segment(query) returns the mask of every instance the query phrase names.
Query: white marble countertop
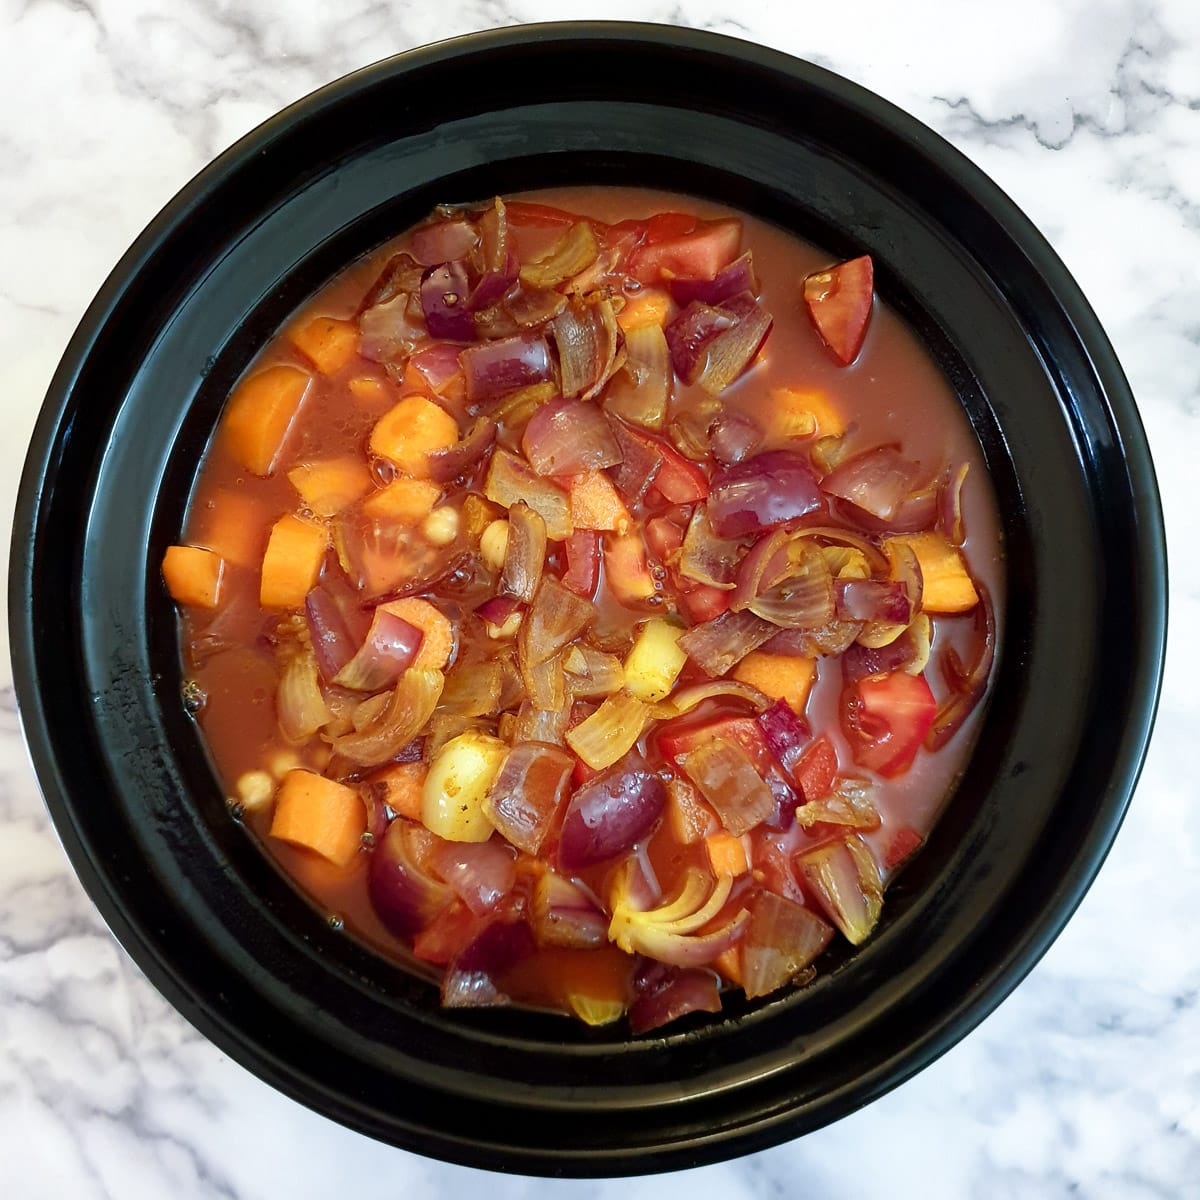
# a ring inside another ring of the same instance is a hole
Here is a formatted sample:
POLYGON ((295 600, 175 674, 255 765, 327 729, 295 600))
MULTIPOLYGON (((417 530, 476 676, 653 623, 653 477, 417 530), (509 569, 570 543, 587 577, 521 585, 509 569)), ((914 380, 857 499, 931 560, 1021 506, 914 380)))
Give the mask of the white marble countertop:
MULTIPOLYGON (((1200 506, 1194 502, 1200 438, 1200 12, 1197 0, 1015 0, 983 6, 952 0, 872 0, 825 6, 773 0, 738 7, 727 0, 611 0, 601 7, 569 0, 346 0, 338 5, 299 0, 0 0, 0 512, 7 527, 25 444, 50 375, 78 318, 113 264, 157 209, 216 153, 277 109, 348 70, 435 38, 521 21, 603 16, 702 25, 805 56, 867 85, 931 125, 988 171, 1045 231, 1100 313, 1133 384, 1156 457, 1173 548, 1172 650, 1154 744, 1127 823, 1100 877, 1067 930, 1020 988, 981 1027, 921 1075, 865 1110, 813 1136, 750 1158, 688 1173, 693 1198, 1011 1197, 1200 1197, 1200 800, 1191 753, 1200 719, 1194 630, 1200 623, 1200 506)), ((532 1195, 634 1200, 661 1195, 665 1180, 568 1184, 492 1176, 424 1160, 349 1132, 277 1094, 210 1046, 159 997, 114 941, 77 883, 50 826, 20 742, 5 654, 0 695, 0 1196, 15 1200, 186 1198, 455 1197, 481 1186, 498 1200, 532 1195)))

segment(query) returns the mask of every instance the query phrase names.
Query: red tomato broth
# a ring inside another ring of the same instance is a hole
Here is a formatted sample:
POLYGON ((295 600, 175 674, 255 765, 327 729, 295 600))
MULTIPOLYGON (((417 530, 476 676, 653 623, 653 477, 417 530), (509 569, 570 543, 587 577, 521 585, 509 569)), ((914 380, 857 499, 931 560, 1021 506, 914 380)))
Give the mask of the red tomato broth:
MULTIPOLYGON (((613 225, 682 209, 703 221, 735 216, 744 222, 740 252, 752 249, 760 303, 775 319, 774 328, 749 370, 719 395, 725 414, 756 418, 774 387, 790 387, 831 395, 848 419, 844 457, 892 443, 929 479, 950 463, 970 465, 961 501, 971 576, 998 602, 1003 594, 1003 567, 995 502, 978 445, 944 375, 902 321, 876 297, 862 352, 850 366, 842 366, 822 343, 804 310, 801 284, 806 274, 830 266, 830 256, 771 226, 707 202, 645 191, 589 188, 531 192, 528 200, 613 225)), ((276 630, 285 614, 266 613, 257 605, 258 564, 227 560, 221 604, 215 612, 183 609, 182 634, 188 675, 207 697, 198 719, 216 770, 231 795, 242 775, 263 769, 272 755, 287 754, 295 765, 320 772, 328 765, 329 749, 318 737, 292 747, 278 733, 274 699, 276 630)), ((300 464, 363 456, 366 442, 379 418, 414 388, 407 376, 398 383, 383 367, 357 354, 327 379, 316 372, 272 477, 247 473, 217 433, 200 475, 182 541, 208 547, 223 495, 237 496, 242 526, 259 516, 262 549, 273 521, 300 506, 287 472, 300 464), (379 396, 351 392, 351 380, 376 380, 379 396)), ((429 967, 414 960, 408 943, 390 933, 367 897, 365 853, 343 869, 271 836, 269 806, 246 813, 246 822, 278 865, 321 909, 386 956, 428 975, 429 967)), ((942 752, 921 752, 908 770, 874 789, 881 826, 864 834, 886 878, 889 850, 897 836, 906 847, 927 833, 965 765, 980 717, 978 707, 942 752)), ((611 946, 596 951, 545 949, 497 974, 499 985, 518 1002, 561 1009, 568 1005, 568 975, 593 980, 595 993, 631 998, 633 959, 611 946)), ((385 263, 412 235, 404 235, 347 269, 318 294, 288 327, 317 315, 351 319, 385 263)), ((820 658, 804 716, 814 734, 826 734, 836 748, 841 774, 863 777, 838 719, 843 677, 838 657, 820 658)), ((596 642, 623 658, 631 627, 663 608, 630 609, 611 595, 602 553, 598 568, 596 642)), ((706 867, 704 841, 680 846, 662 821, 648 837, 649 860, 667 897, 687 867, 706 867)), ((933 650, 926 676, 939 703, 948 692, 936 665, 947 644, 969 656, 971 617, 936 617, 933 650)), ((837 835, 824 825, 808 833, 794 823, 784 830, 762 828, 743 840, 753 848, 770 841, 777 861, 837 835)), ((517 254, 523 263, 545 253, 563 233, 561 224, 516 225, 517 254)), ((286 330, 264 349, 247 374, 276 363, 313 368, 286 337, 286 330)), ((574 872, 600 899, 607 896, 620 862, 608 862, 574 872)), ((686 414, 708 399, 700 387, 675 380, 669 414, 686 414)), ((740 878, 721 918, 757 882, 771 887, 772 871, 751 854, 752 874, 740 878)), ((746 715, 746 706, 710 700, 694 716, 746 715)), ((471 661, 482 661, 495 646, 460 636, 458 649, 471 661)), ((678 676, 674 691, 709 678, 690 658, 678 676)), ((670 772, 649 734, 637 741, 653 769, 670 772)), ((471 427, 464 406, 452 396, 442 405, 459 417, 460 434, 471 427)), ((812 896, 793 879, 783 894, 812 904, 812 896)), ((547 563, 562 567, 562 545, 551 540, 547 563)), ((442 495, 461 509, 457 487, 448 485, 442 495)), ((500 444, 520 448, 507 431, 501 423, 500 444)), ((530 880, 523 876, 516 890, 528 900, 530 880)), ((385 467, 375 484, 389 483, 393 472, 385 467)), ((673 511, 661 501, 650 515, 673 511)), ((552 853, 557 831, 545 843, 552 853)), ((584 702, 592 711, 603 698, 584 702)), ((331 548, 326 569, 337 562, 331 548)))

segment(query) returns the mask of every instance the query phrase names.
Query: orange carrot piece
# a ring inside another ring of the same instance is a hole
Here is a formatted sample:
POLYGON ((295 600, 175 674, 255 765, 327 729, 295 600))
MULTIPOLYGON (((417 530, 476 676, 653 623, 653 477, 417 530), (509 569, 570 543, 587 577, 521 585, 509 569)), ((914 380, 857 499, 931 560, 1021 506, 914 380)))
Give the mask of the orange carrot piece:
POLYGON ((730 983, 736 986, 742 986, 744 981, 741 960, 741 945, 734 945, 724 951, 714 959, 712 964, 723 977, 730 983))
POLYGON ((334 375, 354 357, 358 350, 359 334, 357 326, 352 322, 320 315, 289 331, 288 336, 295 347, 310 360, 324 376, 334 375))
POLYGON ((452 622, 431 603, 420 598, 405 598, 388 602, 380 606, 383 610, 401 618, 422 631, 423 639, 412 664, 412 669, 427 670, 442 670, 448 662, 454 646, 454 628, 452 622))
POLYGON ((960 550, 951 544, 942 533, 935 531, 894 535, 885 539, 883 545, 885 555, 892 544, 906 544, 916 557, 920 567, 923 581, 921 607, 925 613, 950 614, 969 611, 978 603, 979 597, 960 550))
POLYGON ((353 398, 365 407, 390 407, 395 404, 396 394, 394 387, 386 380, 368 376, 358 376, 351 379, 347 386, 353 398))
POLYGON ((646 288, 632 297, 628 298, 625 305, 617 316, 617 322, 624 333, 651 324, 663 326, 669 314, 671 301, 669 296, 665 291, 655 288, 646 288))
POLYGON ((260 476, 271 476, 296 415, 310 387, 311 375, 293 366, 277 365, 258 372, 241 382, 233 392, 222 421, 223 435, 235 458, 247 469, 260 476))
POLYGON ((359 459, 347 457, 300 465, 288 472, 288 478, 299 493, 306 507, 317 516, 332 517, 364 495, 372 488, 372 479, 366 464, 359 459))
POLYGON ((162 573, 168 590, 173 600, 179 604, 210 609, 215 608, 219 603, 224 564, 222 558, 211 550, 185 545, 171 545, 165 553, 162 564, 162 573))
POLYGON ((208 503, 195 511, 192 541, 214 551, 230 564, 249 566, 260 562, 265 546, 272 513, 261 500, 232 489, 223 489, 214 493, 208 503))
POLYGON ((788 387, 779 387, 770 389, 770 434, 776 438, 815 436, 842 436, 846 430, 845 418, 833 400, 824 392, 812 389, 800 389, 788 387), (811 427, 814 421, 816 428, 811 427))
POLYGON ((365 805, 355 789, 302 769, 293 769, 285 775, 277 794, 270 833, 275 838, 312 851, 338 866, 345 867, 353 860, 360 848, 367 817, 365 805))
POLYGON ((404 398, 377 423, 371 433, 369 447, 371 453, 389 460, 407 474, 423 478, 429 476, 428 453, 453 446, 459 439, 458 425, 453 417, 431 400, 422 395, 409 395, 404 398))
POLYGON ((667 782, 667 818, 674 839, 680 844, 689 845, 697 842, 705 836, 706 832, 717 824, 715 813, 700 796, 692 784, 684 779, 676 777, 667 782))
POLYGON ((395 764, 372 777, 371 783, 383 787, 383 802, 401 817, 420 822, 422 811, 422 791, 428 768, 424 762, 395 764))
POLYGON ((629 526, 630 514, 608 475, 599 470, 591 470, 575 476, 571 480, 569 501, 572 522, 575 528, 624 532, 629 526))
POLYGON ((784 699, 798 715, 804 711, 816 674, 816 663, 814 659, 792 655, 769 654, 763 651, 753 651, 742 659, 733 671, 733 678, 756 688, 773 699, 784 699))
POLYGON ((328 530, 322 525, 288 514, 278 520, 273 527, 263 559, 260 589, 260 605, 267 609, 298 609, 303 606, 307 595, 318 580, 328 545, 328 530))
POLYGON ((708 835, 705 839, 706 849, 713 872, 717 875, 737 876, 745 873, 750 867, 742 840, 723 829, 708 835))
POLYGON ((428 480, 403 477, 397 478, 363 502, 363 511, 370 516, 408 525, 418 525, 432 510, 441 494, 441 488, 428 480))

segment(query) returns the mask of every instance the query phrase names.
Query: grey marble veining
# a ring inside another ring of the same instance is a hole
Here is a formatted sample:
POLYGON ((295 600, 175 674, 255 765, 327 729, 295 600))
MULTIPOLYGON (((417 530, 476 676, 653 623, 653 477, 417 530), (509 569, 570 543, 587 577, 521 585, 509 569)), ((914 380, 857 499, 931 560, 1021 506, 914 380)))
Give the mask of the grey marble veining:
POLYGON ((598 16, 693 24, 748 38, 812 59, 872 88, 933 126, 993 176, 1037 223, 1076 275, 1114 341, 1138 397, 1160 474, 1172 551, 1172 644, 1156 738, 1129 818, 1096 885, 1044 961, 990 1019, 936 1064, 869 1108, 791 1146, 670 1179, 561 1184, 484 1175, 394 1151, 336 1126, 283 1098, 217 1052, 163 1001, 116 944, 74 878, 47 819, 23 750, 6 666, 0 676, 0 1195, 8 1200, 190 1198, 456 1197, 483 1189, 498 1200, 540 1195, 643 1200, 683 1188, 697 1200, 933 1198, 1200 1197, 1200 804, 1193 748, 1199 723, 1200 507, 1194 499, 1200 438, 1200 7, 1194 0, 1015 0, 985 7, 938 0, 811 6, 776 0, 740 8, 725 1, 448 0, 445 4, 227 0, 0 0, 0 412, 0 508, 9 524, 22 455, 42 394, 73 327, 108 271, 156 210, 215 154, 279 108, 353 68, 428 40, 512 22, 598 16))

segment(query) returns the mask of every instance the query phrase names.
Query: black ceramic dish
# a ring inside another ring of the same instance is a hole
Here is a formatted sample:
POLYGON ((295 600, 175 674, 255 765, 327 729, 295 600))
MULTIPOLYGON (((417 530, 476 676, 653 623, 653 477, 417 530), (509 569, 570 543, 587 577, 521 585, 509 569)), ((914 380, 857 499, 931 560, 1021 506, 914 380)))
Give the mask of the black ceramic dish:
POLYGON ((403 55, 320 91, 251 134, 188 186, 152 224, 108 280, 69 347, 46 400, 22 481, 10 580, 12 642, 19 699, 35 766, 65 846, 88 891, 132 956, 184 1015, 234 1058, 293 1097, 356 1129, 433 1156, 507 1170, 596 1176, 689 1166, 770 1145, 830 1122, 906 1079, 977 1024, 1028 972, 1073 911, 1112 842, 1136 780, 1156 704, 1165 627, 1165 547, 1152 467, 1132 398, 1108 343, 1068 273, 1013 204, 941 139, 874 96, 822 70, 750 45, 662 26, 535 26, 464 39, 403 55), (953 378, 985 450, 1001 502, 1008 555, 1007 641, 986 726, 961 787, 923 854, 892 890, 883 926, 867 946, 826 966, 815 986, 639 1039, 522 1011, 439 1012, 434 991, 327 928, 231 821, 182 704, 174 620, 157 575, 163 548, 176 537, 199 459, 231 382, 284 315, 341 266, 444 201, 561 182, 640 183, 711 196, 786 226, 838 253, 872 253, 881 293, 920 330, 953 378))

